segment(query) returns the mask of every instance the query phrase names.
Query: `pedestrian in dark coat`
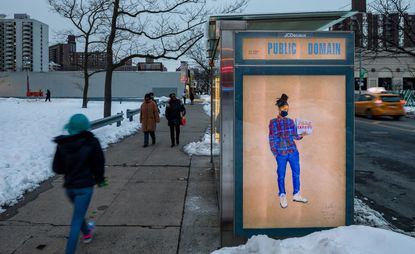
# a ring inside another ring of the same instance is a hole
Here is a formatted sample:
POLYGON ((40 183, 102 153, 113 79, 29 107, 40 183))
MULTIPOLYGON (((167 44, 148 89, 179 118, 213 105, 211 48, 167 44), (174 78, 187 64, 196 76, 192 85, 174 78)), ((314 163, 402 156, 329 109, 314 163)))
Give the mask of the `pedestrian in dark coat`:
POLYGON ((45 103, 47 101, 51 102, 51 93, 49 89, 47 89, 45 103))
POLYGON ((193 88, 190 92, 190 97, 191 105, 195 104, 194 103, 194 95, 193 88))
POLYGON ((184 106, 180 100, 176 98, 176 94, 173 93, 169 95, 170 99, 166 107, 166 111, 165 115, 168 121, 168 125, 170 128, 171 143, 171 147, 174 147, 176 144, 179 145, 180 137, 180 126, 182 121, 182 117, 186 115, 186 111, 184 106), (176 136, 175 134, 176 131, 176 136))
POLYGON ((101 187, 106 185, 104 174, 104 155, 98 140, 89 130, 91 126, 89 121, 84 114, 76 114, 71 117, 69 123, 64 126, 70 135, 57 136, 54 140, 57 144, 56 152, 54 156, 53 164, 52 168, 55 173, 64 175, 64 188, 66 188, 66 194, 74 208, 71 224, 70 234, 67 243, 65 254, 71 254, 75 253, 80 232, 82 232, 84 243, 89 243, 92 239, 93 224, 85 222, 85 217, 93 192, 93 186, 96 184, 101 187))
POLYGON ((146 94, 144 103, 141 105, 140 112, 140 118, 141 128, 144 133, 144 143, 143 147, 148 147, 149 139, 149 135, 151 136, 152 140, 152 144, 155 144, 156 140, 155 133, 156 128, 156 124, 160 122, 159 114, 157 106, 149 94, 146 94))

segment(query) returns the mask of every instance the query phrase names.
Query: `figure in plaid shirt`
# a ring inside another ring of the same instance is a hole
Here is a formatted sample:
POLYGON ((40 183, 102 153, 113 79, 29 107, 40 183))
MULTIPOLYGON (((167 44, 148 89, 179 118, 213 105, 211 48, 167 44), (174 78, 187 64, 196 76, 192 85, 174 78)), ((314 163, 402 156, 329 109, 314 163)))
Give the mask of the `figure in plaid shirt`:
POLYGON ((293 120, 287 117, 288 115, 289 106, 287 101, 289 97, 285 94, 282 94, 281 98, 278 99, 276 103, 279 109, 279 113, 278 117, 271 120, 269 126, 269 141, 271 150, 277 161, 277 170, 279 193, 279 199, 281 207, 284 208, 288 207, 285 188, 285 179, 287 162, 289 162, 292 171, 293 185, 294 189, 293 194, 293 201, 307 203, 307 199, 301 196, 300 191, 300 171, 299 154, 294 140, 301 140, 306 134, 297 135, 297 129, 293 120))

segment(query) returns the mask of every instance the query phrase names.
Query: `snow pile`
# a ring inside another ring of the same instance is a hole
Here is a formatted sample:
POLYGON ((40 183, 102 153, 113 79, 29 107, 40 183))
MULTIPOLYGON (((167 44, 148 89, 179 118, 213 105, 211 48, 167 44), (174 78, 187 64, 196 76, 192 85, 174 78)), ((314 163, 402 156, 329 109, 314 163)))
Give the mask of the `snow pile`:
MULTIPOLYGON (((27 191, 33 190, 41 182, 52 176, 51 165, 56 146, 52 141, 53 137, 66 133, 63 129, 64 124, 69 120, 70 116, 76 113, 83 113, 91 120, 102 118, 103 108, 103 102, 88 102, 88 109, 81 109, 81 99, 54 99, 46 104, 43 100, 31 100, 10 98, 6 99, 0 98, 0 124, 1 128, 0 137, 0 207, 12 205, 27 191)), ((103 148, 108 148, 108 144, 116 142, 122 138, 137 131, 139 124, 137 114, 131 123, 126 118, 118 128, 115 124, 97 129, 93 131, 100 141, 103 148)), ((113 102, 112 109, 113 114, 130 109, 137 109, 142 104, 135 102, 113 102)))
POLYGON ((409 237, 415 234, 401 231, 386 221, 380 213, 368 207, 364 202, 355 197, 354 204, 355 214, 354 219, 356 224, 363 224, 337 228, 329 230, 317 232, 301 238, 291 238, 284 240, 275 240, 263 235, 252 236, 245 245, 229 248, 224 248, 212 253, 215 254, 242 254, 246 253, 269 254, 273 253, 286 254, 312 254, 316 253, 355 254, 366 253, 387 254, 391 253, 408 254, 413 253, 415 246, 415 238, 409 237), (406 234, 410 236, 403 235, 406 234))
MULTIPOLYGON (((400 229, 396 227, 385 219, 381 213, 372 209, 368 206, 361 200, 355 197, 354 202, 354 223, 360 225, 364 225, 389 230, 408 235, 409 236, 415 237, 415 232, 407 232, 400 229)), ((366 200, 368 198, 363 198, 366 200)))
POLYGON ((203 108, 205 112, 208 116, 211 116, 211 99, 210 95, 201 95, 200 97, 203 101, 203 108))
POLYGON ((211 96, 209 95, 200 95, 200 99, 204 101, 205 102, 210 103, 211 99, 211 96))
POLYGON ((205 112, 208 116, 211 116, 211 104, 205 104, 204 103, 203 108, 205 112))
MULTIPOLYGON (((190 155, 199 155, 210 156, 211 149, 210 142, 211 137, 210 134, 210 129, 208 129, 204 135, 201 141, 194 142, 187 144, 184 148, 185 153, 189 154, 190 155)), ((219 155, 220 150, 219 148, 219 144, 214 141, 213 150, 213 155, 219 155)))
POLYGON ((336 254, 364 254, 368 253, 385 254, 395 253, 404 254, 412 254, 415 249, 415 239, 405 235, 382 229, 374 228, 366 226, 362 226, 352 225, 354 226, 342 227, 318 232, 299 238, 291 238, 283 240, 274 240, 263 235, 254 236, 250 238, 246 244, 237 247, 227 248, 223 248, 212 253, 215 254, 246 254, 250 253, 265 254, 277 253, 280 254, 336 254))
POLYGON ((158 98, 158 102, 167 102, 171 99, 170 98, 165 96, 160 96, 162 97, 156 97, 157 100, 158 98))
POLYGON ((355 197, 354 202, 354 223, 360 225, 364 225, 376 227, 386 229, 391 229, 390 225, 383 216, 383 215, 367 206, 363 201, 355 197))

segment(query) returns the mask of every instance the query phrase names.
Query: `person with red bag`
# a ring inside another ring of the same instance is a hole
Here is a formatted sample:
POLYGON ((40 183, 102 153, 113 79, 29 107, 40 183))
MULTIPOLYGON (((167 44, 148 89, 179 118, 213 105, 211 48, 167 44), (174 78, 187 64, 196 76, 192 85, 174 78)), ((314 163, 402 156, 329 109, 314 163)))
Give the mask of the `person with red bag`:
POLYGON ((186 122, 185 118, 186 112, 185 108, 181 101, 177 98, 175 93, 173 93, 169 95, 170 99, 168 103, 167 104, 165 116, 168 121, 168 126, 170 127, 171 147, 174 147, 175 145, 179 145, 180 137, 180 125, 184 125, 186 122))

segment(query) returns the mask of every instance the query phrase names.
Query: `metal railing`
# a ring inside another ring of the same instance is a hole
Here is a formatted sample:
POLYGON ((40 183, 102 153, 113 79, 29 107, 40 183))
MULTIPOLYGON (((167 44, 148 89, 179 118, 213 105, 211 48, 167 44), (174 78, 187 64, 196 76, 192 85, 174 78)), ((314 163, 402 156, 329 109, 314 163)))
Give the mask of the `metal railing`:
POLYGON ((126 116, 129 120, 130 122, 133 121, 133 116, 140 113, 140 108, 136 109, 127 109, 126 112, 126 116))
POLYGON ((415 91, 413 90, 403 90, 399 93, 406 102, 405 106, 415 106, 415 91))
MULTIPOLYGON (((121 126, 121 123, 124 119, 124 113, 122 112, 115 115, 92 121, 91 122, 91 130, 97 129, 115 123, 117 124, 117 127, 121 126)), ((136 109, 127 109, 126 112, 126 116, 129 120, 130 122, 133 121, 133 116, 139 114, 140 112, 140 108, 136 109)), ((159 109, 166 106, 167 102, 163 101, 164 102, 158 102, 158 105, 159 109)))
POLYGON ((93 130, 99 128, 115 123, 117 123, 117 127, 119 127, 124 119, 124 113, 122 112, 115 115, 92 121, 91 122, 91 129, 93 130))

